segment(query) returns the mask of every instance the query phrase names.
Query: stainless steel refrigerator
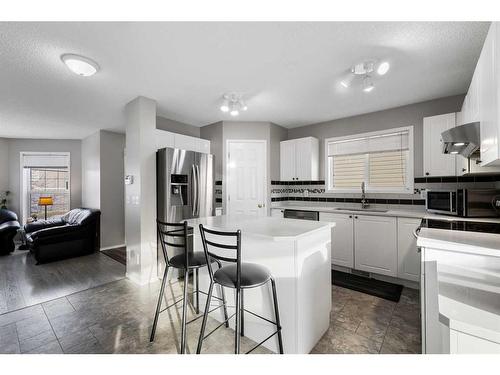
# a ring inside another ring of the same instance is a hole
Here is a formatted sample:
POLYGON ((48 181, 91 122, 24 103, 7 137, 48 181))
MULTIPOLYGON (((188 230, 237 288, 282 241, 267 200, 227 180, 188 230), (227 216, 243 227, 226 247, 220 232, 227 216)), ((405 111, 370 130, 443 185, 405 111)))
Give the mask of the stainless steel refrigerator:
MULTIPOLYGON (((211 216, 215 215, 214 180, 214 155, 179 149, 164 148, 157 151, 157 218, 166 222, 180 222, 186 219, 211 216)), ((160 244, 158 244, 158 274, 162 275, 164 268, 164 259, 160 244)))

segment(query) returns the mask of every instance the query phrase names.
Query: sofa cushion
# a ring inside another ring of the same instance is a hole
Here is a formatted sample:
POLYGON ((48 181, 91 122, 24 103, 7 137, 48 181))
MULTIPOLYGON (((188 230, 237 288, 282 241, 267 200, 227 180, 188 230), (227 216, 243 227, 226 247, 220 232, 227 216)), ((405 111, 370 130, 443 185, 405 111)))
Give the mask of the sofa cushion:
POLYGON ((86 221, 90 218, 91 214, 99 211, 95 210, 88 209, 82 208, 83 209, 77 208, 79 209, 74 209, 70 211, 62 217, 62 220, 66 223, 72 225, 80 225, 85 224, 86 221))
POLYGON ((45 220, 38 220, 31 223, 25 225, 24 228, 25 232, 28 233, 34 232, 43 229, 60 226, 67 224, 64 221, 61 216, 55 216, 45 220))
POLYGON ((12 211, 5 209, 0 209, 0 224, 10 221, 18 221, 18 218, 16 214, 12 211))

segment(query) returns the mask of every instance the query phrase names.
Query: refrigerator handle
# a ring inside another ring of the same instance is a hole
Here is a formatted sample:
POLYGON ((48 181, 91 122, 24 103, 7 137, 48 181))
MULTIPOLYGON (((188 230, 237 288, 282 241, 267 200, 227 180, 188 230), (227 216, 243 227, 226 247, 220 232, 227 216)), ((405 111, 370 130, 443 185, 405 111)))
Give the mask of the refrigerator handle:
POLYGON ((197 199, 198 191, 196 174, 196 170, 195 165, 192 165, 191 176, 191 197, 192 213, 193 217, 196 216, 197 199))
POLYGON ((199 216, 200 212, 200 193, 201 195, 200 186, 200 177, 199 166, 197 165, 195 166, 196 174, 196 192, 197 190, 196 199, 197 197, 196 204, 196 213, 195 211, 196 216, 199 216))

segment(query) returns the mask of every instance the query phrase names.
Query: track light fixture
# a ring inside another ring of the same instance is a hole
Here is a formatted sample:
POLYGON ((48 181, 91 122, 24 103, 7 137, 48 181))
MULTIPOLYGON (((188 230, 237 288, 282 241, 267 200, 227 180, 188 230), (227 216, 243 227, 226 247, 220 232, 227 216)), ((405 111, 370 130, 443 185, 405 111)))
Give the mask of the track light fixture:
POLYGON ((372 78, 372 74, 376 73, 381 76, 386 74, 389 70, 390 66, 389 62, 385 61, 377 61, 369 60, 353 65, 340 81, 340 85, 344 88, 350 88, 356 79, 361 79, 362 83, 362 90, 367 93, 372 91, 375 87, 372 78))
POLYGON ((234 93, 225 93, 222 98, 222 103, 220 107, 220 110, 225 113, 229 112, 231 116, 235 117, 239 115, 241 111, 247 111, 248 107, 242 99, 242 95, 234 93))

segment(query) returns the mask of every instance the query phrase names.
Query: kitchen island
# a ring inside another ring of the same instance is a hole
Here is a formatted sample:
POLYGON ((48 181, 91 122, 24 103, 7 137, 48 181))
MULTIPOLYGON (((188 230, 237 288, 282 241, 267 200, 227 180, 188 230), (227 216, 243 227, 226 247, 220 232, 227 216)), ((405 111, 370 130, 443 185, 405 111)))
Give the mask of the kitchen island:
MULTIPOLYGON (((240 229, 242 233, 242 262, 251 262, 266 266, 274 276, 276 283, 282 328, 284 353, 309 353, 329 327, 331 304, 331 261, 330 246, 333 223, 264 217, 236 216, 218 216, 189 220, 189 225, 194 227, 194 251, 203 251, 199 229, 200 223, 208 228, 223 231, 235 231, 240 229)), ((261 287, 245 290, 244 303, 246 309, 274 321, 274 314, 270 284, 261 287)), ((244 317, 244 335, 256 342, 260 342, 275 330, 274 326, 245 312, 244 317)), ((206 268, 200 270, 200 290, 208 290, 209 278, 206 268)), ((272 351, 278 352, 277 335, 263 344, 272 351)), ((234 293, 226 289, 227 304, 234 307, 234 293)), ((210 316, 222 322, 223 316, 221 311, 213 311, 210 316)), ((235 311, 231 306, 228 310, 229 316, 235 311)), ((205 300, 200 298, 201 306, 204 306, 205 300)), ((230 320, 231 327, 234 328, 234 319, 230 320)))
MULTIPOLYGON (((500 234, 421 228, 417 243, 421 250, 422 262, 421 297, 422 319, 422 353, 486 354, 491 353, 500 353, 500 234)), ((494 223, 499 220, 489 220, 494 223)))

